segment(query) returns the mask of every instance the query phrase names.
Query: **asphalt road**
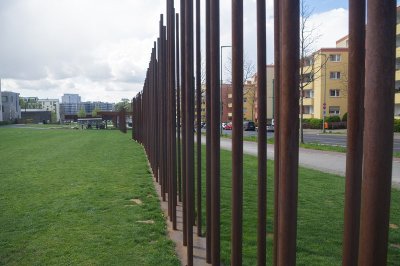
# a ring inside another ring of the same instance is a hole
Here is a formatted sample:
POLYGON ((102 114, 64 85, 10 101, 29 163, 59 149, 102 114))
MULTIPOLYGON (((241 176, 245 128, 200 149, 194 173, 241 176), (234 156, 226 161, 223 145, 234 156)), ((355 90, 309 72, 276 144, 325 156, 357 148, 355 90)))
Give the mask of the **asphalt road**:
MULTIPOLYGON (((304 139, 305 143, 317 143, 330 145, 334 145, 346 147, 347 140, 347 136, 344 134, 327 134, 315 133, 305 132, 304 135, 304 139)), ((400 138, 395 137, 394 140, 393 147, 393 151, 396 152, 400 152, 400 138)), ((244 136, 256 136, 258 132, 254 131, 244 131, 244 136)), ((232 134, 232 130, 223 130, 223 134, 228 134, 228 135, 232 134)), ((268 132, 267 134, 267 138, 270 138, 274 136, 274 132, 268 132)))

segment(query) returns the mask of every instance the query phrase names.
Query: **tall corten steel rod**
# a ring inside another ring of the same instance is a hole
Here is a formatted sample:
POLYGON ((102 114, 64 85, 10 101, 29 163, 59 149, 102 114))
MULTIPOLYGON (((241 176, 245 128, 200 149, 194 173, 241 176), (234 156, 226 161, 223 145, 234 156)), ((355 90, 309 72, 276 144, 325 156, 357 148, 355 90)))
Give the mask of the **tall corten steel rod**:
POLYGON ((170 170, 171 178, 170 188, 171 198, 171 213, 172 217, 173 229, 176 230, 177 228, 176 210, 177 202, 177 173, 176 150, 176 112, 175 89, 175 21, 174 0, 167 0, 167 9, 168 23, 169 55, 169 89, 170 109, 170 113, 169 111, 171 125, 170 126, 170 134, 171 150, 170 154, 171 162, 171 172, 170 170))
POLYGON ((231 258, 231 265, 242 265, 242 238, 243 194, 243 0, 232 0, 232 102, 233 106, 232 123, 232 198, 231 196, 232 204, 231 239, 232 243, 231 258))
POLYGON ((296 243, 297 221, 298 170, 299 136, 299 63, 299 0, 281 0, 282 19, 281 60, 281 90, 280 123, 279 158, 280 163, 283 167, 280 168, 279 192, 279 225, 278 232, 279 236, 278 251, 278 265, 296 265, 296 243))
POLYGON ((186 58, 185 43, 185 37, 186 39, 185 30, 186 27, 185 22, 185 11, 186 0, 180 0, 181 17, 181 63, 181 95, 182 117, 182 177, 182 208, 183 230, 183 245, 186 246, 187 244, 187 236, 186 232, 187 228, 186 209, 187 200, 186 202, 186 180, 187 176, 186 171, 187 162, 186 149, 186 127, 185 129, 186 121, 186 85, 185 68, 186 64, 185 63, 186 58))
POLYGON ((220 94, 219 87, 220 79, 219 68, 220 64, 219 60, 220 56, 219 52, 220 48, 220 16, 219 0, 212 0, 210 3, 210 47, 211 57, 210 61, 211 65, 211 78, 210 82, 211 88, 211 128, 206 130, 211 130, 211 202, 212 228, 211 237, 212 265, 220 265, 220 128, 220 94))
POLYGON ((187 238, 187 265, 189 266, 193 265, 193 229, 194 207, 194 138, 193 134, 194 130, 194 82, 193 84, 194 71, 193 36, 193 0, 187 0, 185 7, 185 57, 186 55, 185 64, 185 84, 186 112, 185 116, 186 126, 185 124, 186 132, 186 202, 187 200, 186 209, 186 218, 187 226, 186 230, 187 238))
POLYGON ((202 148, 201 141, 201 100, 202 96, 201 89, 201 39, 200 8, 200 0, 196 0, 196 112, 197 136, 196 134, 197 140, 197 157, 196 155, 197 161, 197 235, 200 236, 202 235, 202 199, 201 188, 202 184, 201 167, 201 146, 202 148))
POLYGON ((179 14, 176 14, 176 81, 177 79, 176 88, 176 93, 177 115, 177 167, 178 197, 179 201, 182 201, 182 195, 181 176, 182 178, 181 171, 181 116, 181 107, 180 84, 180 60, 179 53, 180 49, 179 40, 179 14))
POLYGON ((357 265, 358 259, 360 215, 361 199, 362 167, 363 155, 363 132, 364 110, 365 47, 365 17, 366 7, 365 0, 349 0, 349 52, 348 105, 347 138, 346 177, 344 220, 343 247, 343 253, 342 264, 348 266, 353 265, 357 265))
POLYGON ((206 229, 206 262, 211 264, 211 233, 212 229, 211 216, 211 74, 211 61, 210 48, 210 4, 211 0, 206 0, 206 52, 206 116, 206 229))
POLYGON ((280 129, 280 121, 279 117, 280 113, 280 53, 281 46, 280 37, 281 36, 280 31, 281 27, 280 22, 280 15, 281 9, 279 0, 274 0, 274 78, 274 99, 273 97, 274 105, 273 114, 274 120, 274 136, 275 140, 274 151, 274 216, 273 257, 273 265, 276 266, 278 259, 277 253, 278 247, 278 234, 279 224, 278 219, 279 215, 279 207, 278 203, 279 199, 279 171, 280 167, 279 158, 279 147, 280 139, 279 135, 280 129))
POLYGON ((266 59, 266 9, 265 0, 257 0, 257 78, 257 107, 258 129, 258 214, 257 237, 257 266, 266 265, 266 206, 267 202, 266 195, 267 179, 266 181, 267 170, 266 129, 266 59))
POLYGON ((393 136, 394 93, 395 81, 396 0, 369 0, 367 7, 366 51, 365 106, 365 119, 364 142, 364 160, 363 167, 362 200, 359 257, 358 265, 386 265, 387 261, 388 239, 388 232, 390 205, 392 170, 393 136))

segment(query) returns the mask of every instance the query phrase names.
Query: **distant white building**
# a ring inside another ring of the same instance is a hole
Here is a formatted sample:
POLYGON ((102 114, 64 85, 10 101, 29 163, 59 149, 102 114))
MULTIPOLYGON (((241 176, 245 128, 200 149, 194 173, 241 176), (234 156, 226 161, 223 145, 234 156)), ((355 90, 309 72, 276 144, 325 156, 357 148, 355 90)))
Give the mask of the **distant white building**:
POLYGON ((44 110, 48 111, 55 112, 57 118, 57 122, 60 121, 60 103, 58 99, 38 99, 38 103, 41 105, 41 109, 44 110))

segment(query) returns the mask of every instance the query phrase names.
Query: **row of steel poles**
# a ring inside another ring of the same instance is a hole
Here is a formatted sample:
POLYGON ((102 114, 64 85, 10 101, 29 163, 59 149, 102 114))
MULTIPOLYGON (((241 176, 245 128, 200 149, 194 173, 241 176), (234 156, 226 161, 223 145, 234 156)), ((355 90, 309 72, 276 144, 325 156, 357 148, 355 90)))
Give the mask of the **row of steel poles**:
MULTIPOLYGON (((365 1, 350 0, 349 60, 348 147, 346 167, 346 184, 343 259, 343 265, 382 265, 386 264, 391 178, 393 135, 394 68, 395 48, 396 2, 392 0, 368 0, 368 22, 365 42, 365 1)), ((182 200, 183 243, 187 248, 187 264, 193 266, 193 225, 197 225, 197 235, 202 236, 201 143, 201 77, 200 0, 196 0, 195 36, 193 30, 194 0, 180 0, 180 15, 175 13, 174 0, 167 0, 166 27, 161 14, 159 29, 159 36, 153 47, 143 89, 132 101, 133 119, 132 138, 144 145, 155 179, 161 186, 162 199, 168 202, 168 215, 173 224, 173 229, 177 229, 177 202, 182 200), (194 136, 195 126, 196 130, 196 157, 194 136)), ((275 119, 274 176, 274 232, 273 265, 296 265, 296 254, 299 139, 299 0, 274 0, 275 85, 274 90, 275 119)), ((215 265, 220 265, 220 69, 220 0, 205 0, 205 29, 206 73, 205 90, 206 112, 206 261, 215 265)), ((243 162, 243 0, 232 0, 232 74, 233 108, 232 157, 232 192, 231 265, 242 265, 243 162)), ((257 98, 259 125, 258 140, 258 196, 257 265, 266 265, 266 71, 266 27, 265 0, 257 0, 257 98)))

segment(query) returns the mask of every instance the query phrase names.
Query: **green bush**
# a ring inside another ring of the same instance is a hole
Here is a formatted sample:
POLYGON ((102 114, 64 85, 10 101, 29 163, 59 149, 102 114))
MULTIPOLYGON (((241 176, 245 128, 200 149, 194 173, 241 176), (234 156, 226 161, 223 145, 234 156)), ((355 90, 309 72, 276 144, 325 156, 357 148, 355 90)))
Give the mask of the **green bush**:
POLYGON ((8 121, 0 121, 0 126, 4 125, 8 125, 11 123, 8 121))
POLYGON ((308 129, 321 129, 322 127, 322 119, 311 118, 309 119, 303 119, 303 128, 308 129))
POLYGON ((328 116, 330 117, 326 117, 326 122, 330 123, 331 122, 341 122, 341 120, 339 116, 328 116))
POLYGON ((394 132, 400 132, 400 119, 394 119, 394 132))
POLYGON ((342 122, 346 122, 347 120, 348 113, 347 112, 343 115, 342 120, 342 122))

